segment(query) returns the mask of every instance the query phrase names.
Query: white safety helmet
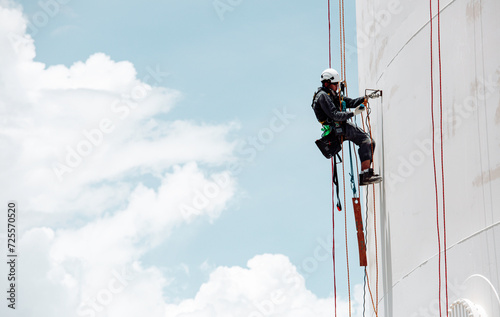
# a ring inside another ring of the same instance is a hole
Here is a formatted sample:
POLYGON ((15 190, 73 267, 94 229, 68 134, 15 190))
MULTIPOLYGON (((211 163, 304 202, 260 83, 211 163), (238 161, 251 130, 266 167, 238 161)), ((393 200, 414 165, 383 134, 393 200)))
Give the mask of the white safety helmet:
POLYGON ((340 76, 338 72, 335 69, 329 68, 325 70, 324 70, 321 75, 321 82, 325 82, 331 83, 340 82, 340 76))

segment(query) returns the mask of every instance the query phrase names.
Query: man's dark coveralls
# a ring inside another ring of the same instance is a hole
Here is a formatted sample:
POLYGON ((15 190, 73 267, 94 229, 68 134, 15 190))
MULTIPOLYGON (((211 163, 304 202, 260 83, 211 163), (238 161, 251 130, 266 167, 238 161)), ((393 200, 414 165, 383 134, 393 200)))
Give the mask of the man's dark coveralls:
MULTIPOLYGON (((351 112, 342 112, 341 109, 339 97, 337 93, 328 88, 320 87, 317 92, 312 106, 318 120, 321 124, 334 126, 336 121, 341 125, 343 132, 342 136, 344 140, 349 140, 359 146, 358 152, 360 157, 360 161, 372 160, 372 152, 375 147, 375 143, 368 134, 347 120, 355 115, 351 112)), ((346 104, 346 108, 355 108, 364 102, 364 97, 352 99, 344 96, 343 100, 346 104)))

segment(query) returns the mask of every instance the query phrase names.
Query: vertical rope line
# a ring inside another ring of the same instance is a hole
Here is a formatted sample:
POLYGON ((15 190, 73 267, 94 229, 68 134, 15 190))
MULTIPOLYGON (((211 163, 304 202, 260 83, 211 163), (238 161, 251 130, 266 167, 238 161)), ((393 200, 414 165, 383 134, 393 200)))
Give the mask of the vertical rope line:
MULTIPOLYGON (((342 26, 341 21, 342 17, 341 10, 341 4, 340 0, 339 1, 339 34, 340 48, 339 46, 340 52, 340 57, 343 57, 342 56, 342 41, 343 43, 342 34, 342 26)), ((340 58, 340 74, 342 77, 343 69, 343 63, 342 58, 340 58)))
MULTIPOLYGON (((347 278, 348 289, 349 307, 349 316, 351 316, 351 299, 350 280, 349 260, 348 241, 348 237, 347 216, 347 207, 346 200, 345 179, 345 172, 344 163, 342 164, 343 180, 344 204, 345 234, 346 256, 347 278)), ((344 162, 344 150, 342 150, 342 162, 344 162)))
MULTIPOLYGON (((347 212, 346 198, 345 183, 345 173, 344 156, 344 152, 342 149, 342 164, 343 180, 344 202, 345 233, 346 253, 346 258, 347 278, 348 286, 349 308, 349 317, 352 314, 350 278, 349 261, 348 241, 347 212)), ((345 83, 345 67, 346 69, 344 54, 345 56, 345 41, 344 18, 344 5, 343 0, 339 0, 339 18, 340 46, 341 73, 341 75, 345 83)), ((339 93, 339 101, 342 109, 342 99, 339 93)))
POLYGON ((333 177, 335 165, 334 164, 334 158, 331 158, 332 174, 332 224, 333 232, 332 230, 333 235, 332 248, 333 268, 334 288, 334 305, 335 317, 337 317, 337 305, 336 278, 336 273, 335 252, 335 199, 335 195, 333 177))
MULTIPOLYGON (((378 250, 377 239, 376 222, 375 195, 374 184, 373 186, 373 190, 374 212, 374 232, 375 248, 376 270, 376 287, 377 291, 376 298, 376 304, 375 304, 372 292, 370 286, 370 282, 366 267, 365 269, 365 273, 367 276, 367 285, 371 299, 373 309, 376 316, 378 317, 378 250)), ((368 103, 367 105, 367 111, 366 124, 371 139, 372 137, 371 128, 371 124, 369 116, 370 111, 368 103)), ((366 226, 368 226, 368 215, 369 189, 366 192, 366 226)), ((366 132, 364 115, 361 113, 362 119, 363 130, 366 132)), ((374 150, 372 145, 372 164, 373 162, 373 156, 374 150)), ((368 235, 368 230, 366 230, 366 239, 368 238, 367 233, 368 235)), ((367 241, 365 245, 368 245, 367 241)))
MULTIPOLYGON (((378 313, 373 296, 370 285, 370 280, 367 268, 366 266, 365 269, 366 282, 370 297, 372 305, 373 311, 374 311, 376 316, 378 317, 378 313)), ((368 245, 368 212, 366 214, 366 228, 365 237, 366 245, 368 245)), ((366 200, 365 198, 366 204, 366 210, 368 211, 369 195, 369 191, 366 191, 366 200)))
POLYGON ((442 197, 443 237, 444 266, 444 271, 445 275, 444 278, 445 290, 446 316, 448 316, 448 283, 447 260, 447 252, 446 229, 446 215, 445 192, 445 184, 444 161, 444 155, 443 132, 443 104, 442 81, 442 72, 441 53, 440 10, 440 0, 438 0, 438 11, 437 15, 438 31, 438 44, 439 78, 440 102, 440 137, 441 149, 440 155, 441 155, 442 197))
POLYGON ((436 159, 435 146, 435 130, 434 107, 434 94, 433 65, 433 23, 432 4, 432 0, 430 0, 430 4, 429 9, 430 17, 430 76, 431 74, 430 83, 431 89, 430 93, 431 97, 430 104, 431 102, 431 123, 432 129, 433 165, 434 177, 435 195, 436 217, 437 238, 438 244, 438 290, 439 312, 439 316, 442 316, 441 289, 442 288, 441 281, 441 238, 439 220, 439 199, 437 175, 436 159))
MULTIPOLYGON (((334 159, 332 156, 331 160, 332 174, 332 254, 333 268, 334 290, 334 307, 335 317, 337 317, 337 300, 336 279, 336 272, 335 249, 335 189, 335 185, 333 179, 335 166, 334 159)), ((330 0, 328 0, 328 42, 329 48, 328 46, 329 54, 329 68, 331 68, 332 60, 331 29, 331 17, 330 0)))
POLYGON ((331 36, 331 22, 330 5, 330 0, 328 0, 328 27, 329 45, 329 68, 331 68, 331 63, 332 59, 331 57, 332 53, 331 36))
MULTIPOLYGON (((362 316, 365 317, 366 315, 366 292, 368 275, 367 272, 367 266, 365 266, 364 269, 364 277, 363 296, 363 312, 362 316)), ((365 220, 363 225, 363 229, 365 242, 365 246, 369 245, 368 244, 368 212, 365 212, 365 220)), ((359 195, 361 199, 361 192, 359 195)), ((364 210, 366 211, 369 209, 367 208, 364 210)))
POLYGON ((345 81, 345 65, 343 56, 344 56, 345 39, 344 22, 343 24, 344 17, 343 0, 339 0, 339 24, 340 52, 341 70, 340 74, 342 77, 341 79, 345 81))
POLYGON ((342 25, 342 36, 343 40, 342 45, 342 56, 344 68, 343 71, 343 78, 345 82, 347 81, 346 72, 346 67, 345 46, 346 42, 345 29, 345 25, 344 20, 345 22, 344 7, 344 0, 341 0, 342 4, 342 13, 341 11, 342 19, 341 21, 342 25))
MULTIPOLYGON (((373 195, 373 204, 374 216, 373 214, 374 222, 374 228, 375 250, 376 273, 376 308, 375 312, 378 316, 379 294, 379 272, 378 253, 378 249, 377 228, 376 205, 375 184, 372 185, 373 195)), ((369 107, 369 103, 367 103, 367 123, 370 139, 373 140, 372 133, 370 114, 371 111, 369 107)), ((373 142, 372 145, 372 164, 374 164, 374 153, 373 142)))
MULTIPOLYGON (((344 152, 342 149, 342 162, 343 180, 344 202, 344 208, 345 230, 346 256, 347 278, 348 285, 349 307, 349 316, 353 315, 352 314, 351 292, 350 279, 349 258, 348 243, 348 238, 347 215, 346 193, 345 186, 345 175, 344 156, 344 152)), ((344 0, 339 0, 339 18, 340 46, 341 73, 344 84, 346 80, 345 46, 345 38, 344 15, 344 0)), ((342 99, 339 94, 341 109, 342 107, 342 99)))

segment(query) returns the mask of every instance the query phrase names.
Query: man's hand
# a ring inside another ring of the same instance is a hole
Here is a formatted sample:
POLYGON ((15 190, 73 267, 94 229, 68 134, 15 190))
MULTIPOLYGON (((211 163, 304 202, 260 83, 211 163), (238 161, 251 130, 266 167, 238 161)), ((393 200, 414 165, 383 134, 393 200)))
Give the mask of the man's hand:
POLYGON ((359 106, 355 108, 353 113, 355 114, 353 115, 357 115, 361 113, 366 109, 364 105, 359 105, 359 106))

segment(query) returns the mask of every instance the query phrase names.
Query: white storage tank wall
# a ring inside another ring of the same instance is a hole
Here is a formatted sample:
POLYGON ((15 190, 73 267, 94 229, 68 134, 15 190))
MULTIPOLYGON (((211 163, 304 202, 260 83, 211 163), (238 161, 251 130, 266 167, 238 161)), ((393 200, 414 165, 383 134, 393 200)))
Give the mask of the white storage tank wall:
MULTIPOLYGON (((371 100, 373 133, 377 144, 375 168, 383 173, 385 180, 382 186, 376 186, 376 205, 378 221, 379 289, 379 316, 438 316, 438 251, 433 161, 431 147, 432 134, 431 117, 431 85, 429 1, 397 1, 357 0, 358 45, 360 89, 368 88, 383 89, 383 100, 371 100)), ((450 305, 457 299, 465 298, 484 307, 488 316, 500 317, 500 303, 497 298, 500 287, 499 277, 500 243, 500 69, 500 0, 457 1, 441 1, 441 42, 445 187, 448 255, 448 292, 450 305)), ((434 61, 434 107, 438 177, 440 178, 440 137, 437 20, 435 16, 433 49, 434 61)), ((372 293, 375 297, 375 255, 373 224, 369 229, 369 273, 372 293)), ((369 225, 373 217, 373 202, 369 201, 369 225)), ((433 1, 433 12, 437 15, 437 1, 433 1)), ((440 212, 442 188, 438 187, 440 212)), ((445 292, 443 287, 443 310, 445 292)))

